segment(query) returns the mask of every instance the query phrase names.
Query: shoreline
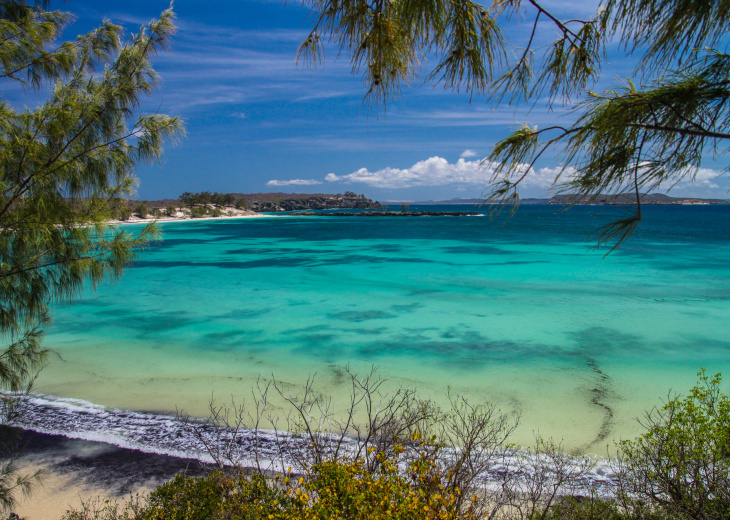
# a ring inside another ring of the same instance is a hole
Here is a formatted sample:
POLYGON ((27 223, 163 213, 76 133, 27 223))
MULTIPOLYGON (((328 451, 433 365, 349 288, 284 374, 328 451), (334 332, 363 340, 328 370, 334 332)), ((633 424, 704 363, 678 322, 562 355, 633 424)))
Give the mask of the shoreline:
MULTIPOLYGON (((25 520, 60 520, 69 509, 80 509, 84 503, 100 506, 104 504, 123 503, 131 499, 142 499, 157 487, 181 473, 193 477, 203 476, 218 469, 216 465, 204 462, 198 458, 151 452, 128 447, 123 447, 104 441, 73 438, 57 433, 45 433, 20 427, 21 434, 20 445, 24 447, 17 459, 18 476, 41 470, 44 480, 29 497, 21 498, 13 511, 25 520)), ((585 481, 586 489, 592 489, 609 497, 613 479, 613 470, 608 460, 590 457, 596 465, 585 481)), ((519 471, 519 462, 523 456, 511 449, 503 453, 507 459, 496 460, 494 465, 483 476, 487 478, 483 482, 485 493, 498 488, 490 487, 491 476, 497 478, 506 471, 519 471)), ((256 466, 244 463, 242 469, 255 470, 256 466)), ((583 457, 574 457, 576 465, 580 463, 583 457)))
POLYGON ((131 217, 127 220, 109 220, 104 223, 107 225, 114 226, 134 224, 164 223, 175 222, 183 222, 204 221, 217 220, 240 219, 253 219, 274 217, 279 217, 279 215, 273 215, 258 213, 247 210, 244 211, 246 212, 232 215, 222 215, 218 217, 210 217, 192 218, 186 214, 179 216, 171 216, 143 218, 135 217, 131 217))
MULTIPOLYGON (((113 409, 75 399, 67 399, 32 394, 25 406, 25 411, 17 423, 19 428, 44 438, 50 437, 74 444, 90 443, 95 446, 101 444, 121 453, 133 453, 137 457, 160 457, 164 460, 181 460, 207 468, 213 467, 214 460, 210 450, 217 452, 221 445, 233 450, 230 454, 242 468, 259 468, 265 471, 276 471, 288 465, 295 466, 296 455, 307 450, 308 442, 296 434, 243 425, 241 429, 215 432, 207 431, 201 422, 193 418, 190 424, 174 416, 147 412, 113 409)), ((522 449, 506 444, 493 469, 486 470, 483 475, 485 484, 499 477, 499 472, 517 470, 530 447, 522 449)), ((576 461, 588 456, 596 465, 586 476, 593 485, 601 487, 611 482, 612 466, 611 459, 597 454, 570 454, 576 461)), ((357 442, 354 438, 345 437, 345 445, 354 448, 357 442)))
POLYGON ((20 498, 18 506, 14 510, 20 517, 29 520, 43 520, 60 519, 68 509, 81 507, 82 502, 97 500, 122 500, 136 494, 143 496, 181 472, 194 476, 203 475, 215 469, 213 465, 203 463, 199 460, 145 452, 133 449, 119 447, 105 442, 74 439, 57 434, 50 434, 22 429, 20 443, 24 448, 17 460, 20 475, 37 470, 43 471, 44 481, 29 497, 20 498))

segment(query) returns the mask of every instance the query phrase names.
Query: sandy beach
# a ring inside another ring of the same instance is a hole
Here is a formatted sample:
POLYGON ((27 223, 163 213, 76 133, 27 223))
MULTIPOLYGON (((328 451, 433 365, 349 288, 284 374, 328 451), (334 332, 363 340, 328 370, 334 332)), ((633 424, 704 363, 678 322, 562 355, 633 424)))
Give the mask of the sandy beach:
POLYGON ((121 448, 105 443, 71 439, 58 435, 51 435, 25 431, 22 440, 25 449, 18 462, 21 474, 41 469, 44 474, 44 483, 29 497, 21 500, 15 511, 21 518, 28 520, 58 520, 71 508, 77 508, 84 502, 97 499, 104 500, 123 500, 135 494, 145 495, 151 490, 181 472, 185 472, 189 475, 200 475, 210 471, 213 467, 192 459, 185 459, 121 448))
POLYGON ((218 217, 209 217, 193 218, 187 213, 179 211, 174 216, 169 216, 153 217, 149 214, 147 218, 140 218, 133 215, 128 219, 123 221, 119 220, 109 220, 106 224, 113 225, 142 224, 147 224, 153 222, 170 222, 193 221, 218 220, 233 219, 256 218, 262 218, 277 217, 277 215, 271 215, 258 213, 251 210, 228 208, 225 213, 218 217))

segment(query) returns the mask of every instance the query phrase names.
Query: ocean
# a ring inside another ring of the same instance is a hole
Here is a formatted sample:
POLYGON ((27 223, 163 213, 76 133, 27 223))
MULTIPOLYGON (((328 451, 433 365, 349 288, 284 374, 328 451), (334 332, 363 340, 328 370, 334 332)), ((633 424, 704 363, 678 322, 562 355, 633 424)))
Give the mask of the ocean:
MULTIPOLYGON (((519 413, 521 425, 510 440, 526 447, 534 442, 535 433, 562 441, 567 451, 607 456, 618 439, 635 437, 643 430, 636 419, 674 391, 687 393, 702 366, 711 374, 730 371, 730 206, 648 206, 638 231, 615 253, 595 249, 589 235, 627 209, 587 205, 565 211, 553 205, 522 205, 513 217, 301 218, 277 215, 270 218, 215 220, 161 223, 165 239, 143 251, 119 282, 88 291, 73 302, 55 306, 45 345, 56 351, 37 380, 30 428, 175 454, 186 452, 182 444, 170 446, 167 426, 177 410, 205 418, 209 402, 253 404, 252 388, 274 380, 284 393, 295 395, 312 376, 318 392, 339 411, 346 405, 349 386, 348 373, 365 374, 375 367, 386 392, 413 387, 419 396, 445 407, 448 394, 467 397, 470 403, 492 403, 506 413, 519 413)), ((474 206, 411 206, 410 210, 473 211, 474 206)), ((268 406, 274 416, 285 417, 286 404, 274 396, 268 406)))

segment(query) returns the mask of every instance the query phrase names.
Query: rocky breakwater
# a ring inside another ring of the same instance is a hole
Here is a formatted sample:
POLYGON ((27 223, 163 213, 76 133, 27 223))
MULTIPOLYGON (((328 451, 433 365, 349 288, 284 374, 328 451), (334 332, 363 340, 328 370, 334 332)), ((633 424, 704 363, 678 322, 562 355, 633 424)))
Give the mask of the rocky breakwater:
POLYGON ((377 211, 357 212, 359 213, 349 212, 317 213, 305 212, 300 212, 292 213, 292 216, 321 217, 413 217, 436 216, 463 217, 461 216, 481 216, 481 213, 473 212, 455 212, 433 211, 415 211, 399 212, 377 211))
POLYGON ((254 201, 249 204, 250 209, 257 212, 271 212, 294 211, 336 209, 364 209, 381 208, 380 204, 364 196, 352 195, 338 195, 328 196, 315 196, 267 201, 254 201))

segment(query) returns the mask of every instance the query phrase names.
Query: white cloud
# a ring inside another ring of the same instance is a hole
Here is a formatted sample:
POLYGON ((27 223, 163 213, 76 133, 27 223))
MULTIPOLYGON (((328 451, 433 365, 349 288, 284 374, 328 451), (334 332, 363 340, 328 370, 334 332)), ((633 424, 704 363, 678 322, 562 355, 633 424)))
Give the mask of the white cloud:
POLYGON ((708 168, 698 168, 694 174, 695 181, 708 181, 716 178, 721 176, 723 172, 708 168))
POLYGON ((461 153, 460 157, 464 159, 476 157, 477 153, 473 150, 469 149, 466 149, 461 153))
POLYGON ((722 171, 709 168, 688 168, 658 186, 658 191, 667 193, 672 196, 678 197, 682 196, 691 197, 718 198, 727 198, 727 193, 723 189, 719 183, 720 179, 723 175, 722 171))
MULTIPOLYGON (((344 175, 328 174, 324 179, 329 182, 345 182, 366 184, 373 187, 397 189, 421 186, 468 185, 478 185, 485 186, 494 180, 497 163, 486 161, 467 161, 462 158, 455 163, 449 163, 446 159, 439 157, 432 157, 426 160, 418 162, 409 168, 401 169, 388 167, 374 172, 362 168, 352 173, 344 175)), ((530 169, 521 184, 524 188, 533 188, 548 189, 562 168, 542 168, 538 170, 530 169)), ((567 168, 563 175, 569 175, 575 171, 567 168)))
MULTIPOLYGON (((363 167, 349 174, 339 175, 330 172, 325 176, 324 181, 366 185, 374 188, 389 189, 406 189, 420 187, 448 186, 456 191, 466 188, 470 190, 475 186, 485 189, 494 181, 502 177, 502 173, 496 174, 499 163, 482 160, 466 160, 462 158, 452 164, 442 157, 435 156, 405 168, 388 167, 373 172, 363 167)), ((693 171, 689 171, 680 176, 674 176, 674 180, 660 185, 656 191, 665 192, 669 190, 672 196, 681 196, 719 198, 727 198, 727 184, 722 180, 723 172, 709 168, 700 168, 693 171)), ((573 166, 562 166, 530 168, 526 165, 519 165, 510 180, 517 181, 521 172, 525 175, 520 181, 520 193, 524 196, 547 196, 550 189, 557 183, 569 182, 578 172, 573 166)))
POLYGON ((313 185, 322 184, 322 182, 314 179, 295 179, 291 180, 271 180, 266 183, 269 186, 277 186, 300 185, 313 185))

